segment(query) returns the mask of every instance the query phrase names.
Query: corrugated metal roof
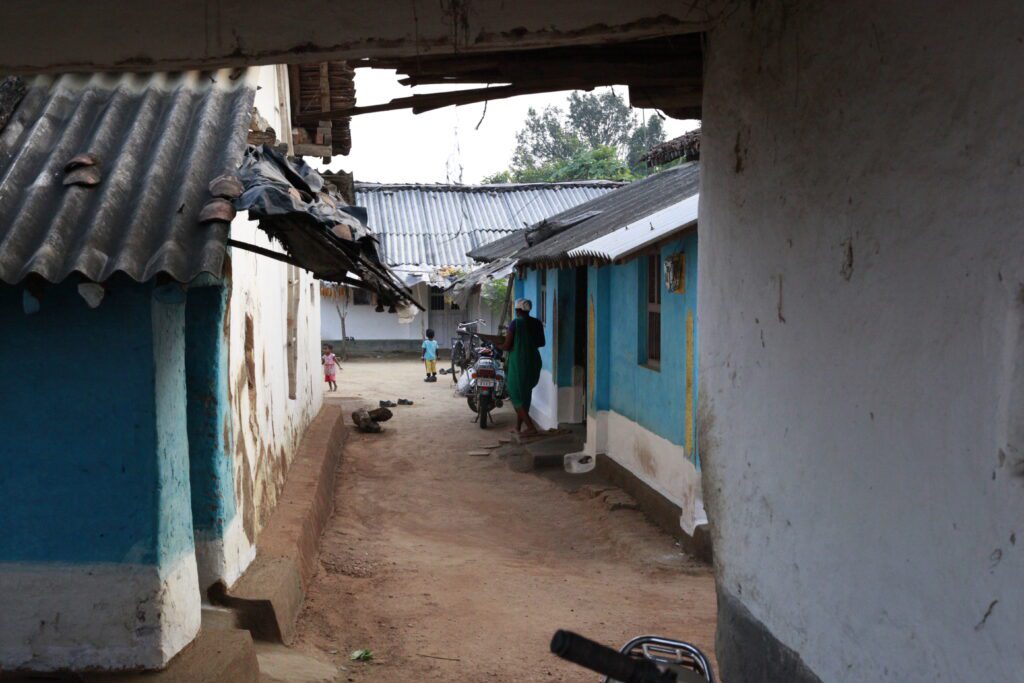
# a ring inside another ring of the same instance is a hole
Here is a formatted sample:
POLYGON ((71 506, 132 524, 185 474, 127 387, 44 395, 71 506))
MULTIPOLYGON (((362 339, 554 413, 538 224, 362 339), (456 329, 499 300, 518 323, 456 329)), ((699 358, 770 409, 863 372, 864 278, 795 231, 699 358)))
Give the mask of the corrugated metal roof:
POLYGON ((623 184, 604 180, 558 183, 480 185, 476 186, 355 183, 356 204, 367 209, 369 226, 380 239, 386 261, 393 266, 413 266, 433 269, 451 266, 472 266, 473 262, 466 253, 537 222, 619 188, 623 184))
POLYGON ((673 233, 691 227, 696 224, 698 217, 699 194, 695 194, 669 206, 638 219, 614 231, 597 238, 567 252, 569 258, 580 257, 610 262, 625 257, 662 240, 673 233))
POLYGON ((567 258, 567 252, 681 200, 699 193, 699 163, 688 163, 637 181, 536 223, 526 230, 520 231, 472 251, 470 255, 474 259, 487 262, 514 255, 524 265, 567 258))
POLYGON ((76 272, 93 281, 103 281, 120 271, 137 281, 146 281, 161 273, 186 283, 201 273, 221 274, 228 228, 226 223, 199 225, 198 214, 210 196, 208 185, 213 178, 236 169, 244 151, 255 91, 250 72, 227 71, 168 74, 107 74, 36 77, 0 137, 0 280, 13 284, 33 273, 55 283, 76 272), (98 158, 101 180, 95 187, 64 186, 64 166, 73 156, 89 152, 98 158))

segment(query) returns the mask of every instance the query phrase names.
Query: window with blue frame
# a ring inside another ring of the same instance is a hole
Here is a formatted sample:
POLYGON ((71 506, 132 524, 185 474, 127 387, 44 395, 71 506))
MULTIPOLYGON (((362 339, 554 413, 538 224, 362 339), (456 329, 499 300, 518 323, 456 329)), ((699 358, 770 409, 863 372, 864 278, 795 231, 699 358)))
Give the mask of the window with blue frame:
POLYGON ((639 301, 638 362, 652 369, 659 369, 661 357, 661 276, 662 268, 660 252, 654 252, 638 259, 639 301))

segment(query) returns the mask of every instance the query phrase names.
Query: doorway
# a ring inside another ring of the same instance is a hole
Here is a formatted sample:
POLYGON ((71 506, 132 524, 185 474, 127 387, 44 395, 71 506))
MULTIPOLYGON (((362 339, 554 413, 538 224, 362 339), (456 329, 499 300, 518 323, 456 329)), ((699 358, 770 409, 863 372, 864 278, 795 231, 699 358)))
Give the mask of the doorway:
POLYGON ((575 268, 574 314, 573 339, 573 374, 574 396, 579 405, 575 409, 576 415, 580 416, 579 422, 585 424, 587 415, 586 402, 588 394, 587 384, 589 375, 588 330, 588 269, 585 265, 575 268))
POLYGON ((429 299, 428 326, 435 331, 435 337, 440 349, 450 349, 452 340, 456 336, 457 325, 463 321, 464 313, 456 303, 446 296, 441 288, 431 287, 429 299))

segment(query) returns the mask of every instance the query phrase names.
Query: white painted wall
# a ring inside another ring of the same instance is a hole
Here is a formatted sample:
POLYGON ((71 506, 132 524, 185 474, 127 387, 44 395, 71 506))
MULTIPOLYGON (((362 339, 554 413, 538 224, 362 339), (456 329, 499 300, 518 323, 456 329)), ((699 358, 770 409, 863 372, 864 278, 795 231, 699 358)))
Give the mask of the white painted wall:
POLYGON ((186 553, 170 566, 162 568, 152 564, 117 563, 64 564, 0 563, 0 593, 3 597, 3 639, 0 643, 0 657, 10 669, 44 671, 160 669, 199 634, 201 616, 195 555, 186 553))
POLYGON ((556 429, 559 423, 558 416, 558 388, 549 369, 542 368, 537 386, 535 386, 532 395, 530 411, 530 416, 540 429, 556 429))
MULTIPOLYGON (((247 537, 252 541, 273 510, 298 443, 306 427, 322 406, 324 386, 320 360, 320 301, 319 283, 308 272, 299 270, 298 345, 298 360, 296 376, 296 399, 289 398, 286 333, 288 266, 281 262, 234 248, 231 255, 232 288, 229 309, 229 383, 236 455, 236 493, 247 537), (246 316, 251 316, 253 329, 251 353, 254 382, 250 386, 246 339, 246 316)), ((270 249, 280 250, 243 212, 231 225, 232 238, 270 249)))
MULTIPOLYGON (((347 335, 357 340, 422 340, 426 325, 424 312, 418 312, 410 324, 402 324, 397 313, 376 312, 374 305, 356 305, 337 298, 321 297, 321 338, 325 340, 338 340, 342 338, 339 306, 346 317, 345 326, 347 335)), ((426 285, 417 285, 413 291, 418 301, 422 302, 426 300, 426 285)))
MULTIPOLYGON (((341 340, 340 306, 346 317, 345 326, 347 335, 357 340, 422 340, 429 325, 429 312, 419 311, 410 324, 401 324, 397 313, 375 312, 375 305, 357 305, 334 298, 321 297, 321 338, 325 340, 341 340)), ((500 316, 495 317, 481 299, 479 292, 471 295, 464 313, 458 316, 459 320, 471 320, 481 318, 487 323, 480 331, 496 334, 500 316)), ((412 288, 415 298, 426 308, 429 303, 429 287, 421 283, 412 288)))
POLYGON ((1006 0, 978 4, 947 1, 874 2, 860 3, 758 3, 753 17, 747 4, 709 36, 705 83, 699 303, 701 388, 700 444, 719 583, 826 681, 1019 680, 1024 666, 1024 478, 1024 101, 1020 77, 1024 5, 1006 0))
MULTIPOLYGON (((251 545, 272 512, 304 430, 322 407, 324 385, 320 361, 320 283, 304 270, 292 269, 298 276, 296 398, 290 398, 287 357, 288 265, 238 248, 230 250, 231 292, 229 306, 229 387, 234 434, 236 498, 242 523, 243 540, 225 538, 225 544, 251 545), (251 347, 246 346, 246 316, 252 319, 251 347)), ((259 71, 259 85, 255 105, 277 132, 291 130, 287 123, 287 72, 280 67, 262 67, 259 71)), ((283 250, 241 212, 231 224, 231 238, 279 252, 283 250)), ((238 551, 239 562, 248 563, 253 554, 238 551)), ((230 526, 226 533, 237 535, 237 525, 230 526)))
POLYGON ((586 441, 583 452, 591 455, 604 454, 626 469, 657 493, 680 508, 680 526, 687 535, 693 535, 697 527, 708 523, 703 500, 701 477, 684 447, 673 443, 615 411, 605 410, 591 415, 587 422, 586 441))

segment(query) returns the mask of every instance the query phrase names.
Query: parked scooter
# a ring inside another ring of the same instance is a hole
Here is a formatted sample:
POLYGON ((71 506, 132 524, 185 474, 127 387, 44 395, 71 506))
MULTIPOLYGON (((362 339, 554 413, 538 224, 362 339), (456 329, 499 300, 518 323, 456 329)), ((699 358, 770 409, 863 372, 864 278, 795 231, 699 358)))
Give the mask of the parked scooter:
POLYGON ((507 398, 505 372, 501 363, 501 351, 485 341, 482 346, 476 349, 476 361, 469 369, 469 387, 466 395, 469 407, 476 413, 479 426, 483 429, 492 421, 490 413, 493 409, 502 407, 504 399, 507 398))
POLYGON ((632 639, 619 652, 574 633, 559 629, 553 636, 550 647, 552 654, 604 675, 603 683, 714 683, 714 675, 706 656, 697 648, 689 643, 653 636, 642 636, 632 639))

